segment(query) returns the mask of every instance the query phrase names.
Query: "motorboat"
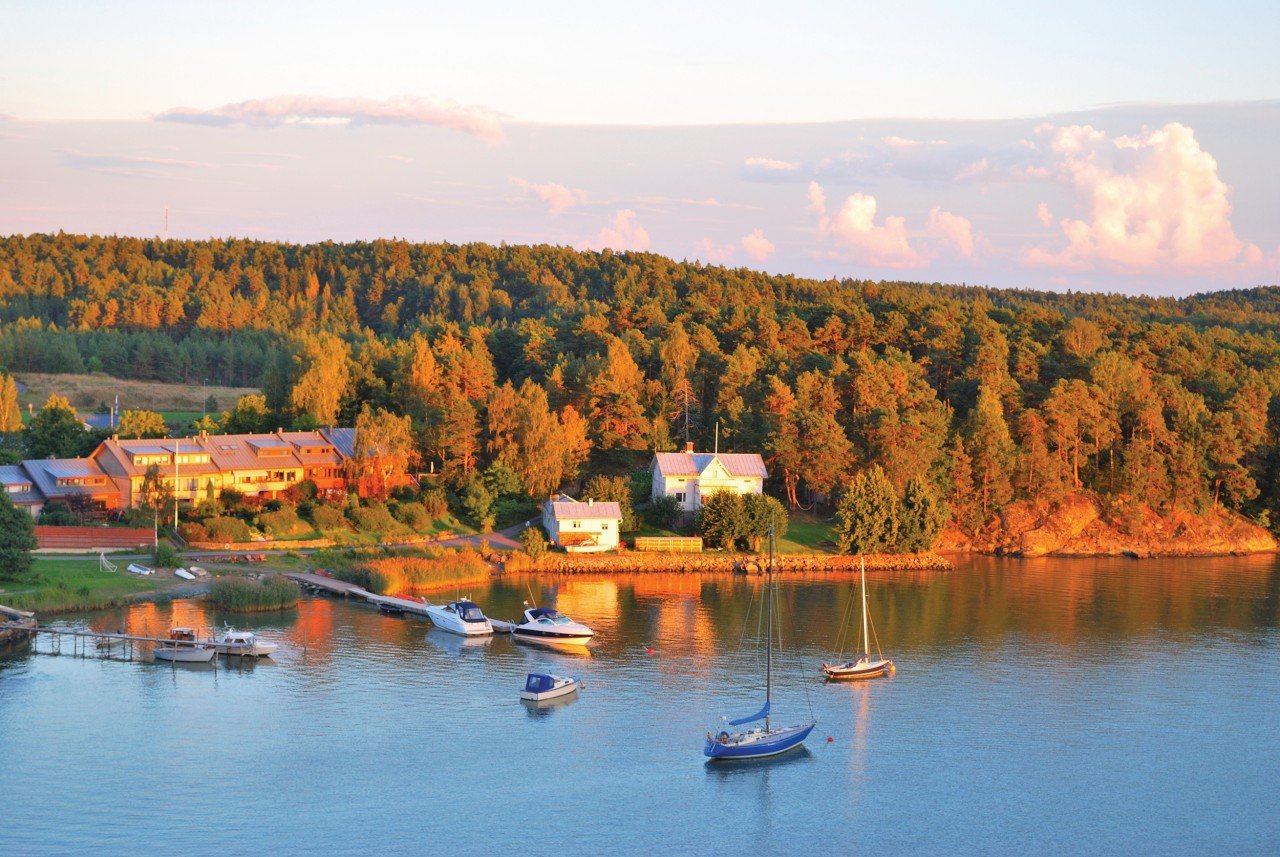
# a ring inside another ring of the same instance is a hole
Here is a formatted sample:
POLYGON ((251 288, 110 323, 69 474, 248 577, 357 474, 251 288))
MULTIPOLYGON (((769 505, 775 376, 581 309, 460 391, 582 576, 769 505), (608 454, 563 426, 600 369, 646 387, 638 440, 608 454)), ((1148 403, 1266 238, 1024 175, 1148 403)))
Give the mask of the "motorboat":
POLYGON ((428 604, 425 611, 436 628, 463 636, 480 636, 491 635, 495 632, 490 621, 476 604, 468 599, 460 599, 442 605, 428 604))
POLYGON ((194 628, 175 627, 170 629, 168 642, 154 646, 153 655, 156 660, 186 663, 209 663, 217 653, 217 648, 200 641, 194 628))
POLYGON ((528 673, 526 681, 526 685, 520 693, 520 700, 539 702, 566 696, 577 692, 581 684, 576 678, 556 676, 544 673, 528 673))
POLYGON ((216 639, 215 646, 219 653, 229 656, 254 657, 268 657, 278 648, 278 644, 260 639, 252 632, 229 629, 216 639))
POLYGON ((513 632, 514 639, 526 643, 554 647, 560 646, 573 647, 585 647, 595 634, 589 627, 579 624, 553 608, 530 607, 524 611, 524 621, 516 625, 513 632))
POLYGON ((870 652, 870 631, 871 623, 867 606, 865 570, 865 558, 861 564, 861 614, 862 624, 861 631, 862 653, 855 659, 832 664, 823 662, 822 669, 829 680, 859 680, 891 675, 897 670, 892 661, 884 658, 879 651, 877 638, 877 654, 873 657, 870 652))
POLYGON ((763 707, 756 713, 727 721, 726 725, 715 732, 707 732, 704 747, 704 755, 709 762, 756 759, 774 756, 800 747, 817 723, 812 722, 776 728, 771 724, 773 674, 774 610, 774 529, 769 527, 769 559, 766 571, 766 582, 762 596, 765 603, 766 627, 765 698, 763 707), (760 722, 764 725, 737 731, 730 728, 760 722))
POLYGON ((137 563, 131 563, 126 566, 126 571, 143 576, 155 574, 154 569, 137 563))

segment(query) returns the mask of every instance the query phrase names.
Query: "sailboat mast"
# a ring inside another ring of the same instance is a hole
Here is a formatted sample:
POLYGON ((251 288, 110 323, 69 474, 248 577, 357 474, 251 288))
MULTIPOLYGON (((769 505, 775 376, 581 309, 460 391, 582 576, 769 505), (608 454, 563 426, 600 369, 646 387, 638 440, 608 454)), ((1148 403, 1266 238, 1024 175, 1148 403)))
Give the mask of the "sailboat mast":
MULTIPOLYGON (((767 637, 768 635, 766 666, 766 708, 770 707, 771 699, 771 688, 773 605, 772 578, 774 559, 774 528, 771 523, 769 531, 769 558, 765 591, 765 596, 767 603, 767 637)), ((769 728, 769 715, 765 715, 765 721, 766 732, 769 728)))
POLYGON ((865 577, 865 558, 861 557, 861 578, 862 620, 862 624, 864 647, 864 654, 868 659, 870 654, 869 649, 868 619, 865 577))

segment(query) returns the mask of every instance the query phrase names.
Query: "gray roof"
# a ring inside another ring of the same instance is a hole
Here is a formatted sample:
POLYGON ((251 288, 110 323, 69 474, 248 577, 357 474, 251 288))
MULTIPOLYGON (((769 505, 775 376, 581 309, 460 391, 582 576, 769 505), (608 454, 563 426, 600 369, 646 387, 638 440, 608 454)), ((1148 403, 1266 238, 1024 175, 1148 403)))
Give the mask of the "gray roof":
POLYGON ((35 486, 44 497, 50 499, 57 497, 80 495, 94 496, 117 493, 118 489, 114 483, 93 459, 38 459, 24 461, 22 467, 30 475, 35 486), (66 486, 57 484, 58 478, 95 477, 103 477, 103 483, 99 485, 78 485, 66 486))
POLYGON ((756 477, 767 478, 768 474, 761 455, 753 453, 713 453, 659 452, 654 455, 660 474, 665 477, 679 476, 690 477, 700 476, 717 458, 731 477, 740 478, 756 477))
POLYGON ((0 484, 14 503, 18 505, 37 503, 41 502, 43 498, 35 489, 34 481, 20 466, 14 465, 0 466, 0 484))

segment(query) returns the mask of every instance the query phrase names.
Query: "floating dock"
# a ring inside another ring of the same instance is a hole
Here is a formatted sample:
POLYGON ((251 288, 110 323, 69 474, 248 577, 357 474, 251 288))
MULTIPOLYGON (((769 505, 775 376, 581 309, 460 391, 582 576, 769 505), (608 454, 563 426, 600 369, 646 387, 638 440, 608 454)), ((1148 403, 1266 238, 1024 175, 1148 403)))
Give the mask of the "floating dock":
MULTIPOLYGON (((323 593, 358 598, 379 606, 386 606, 421 617, 429 618, 426 608, 428 605, 419 600, 380 595, 370 592, 357 585, 320 574, 291 572, 284 575, 298 583, 305 589, 314 593, 323 593)), ((512 633, 516 627, 514 623, 493 619, 489 619, 495 633, 505 634, 512 633)))

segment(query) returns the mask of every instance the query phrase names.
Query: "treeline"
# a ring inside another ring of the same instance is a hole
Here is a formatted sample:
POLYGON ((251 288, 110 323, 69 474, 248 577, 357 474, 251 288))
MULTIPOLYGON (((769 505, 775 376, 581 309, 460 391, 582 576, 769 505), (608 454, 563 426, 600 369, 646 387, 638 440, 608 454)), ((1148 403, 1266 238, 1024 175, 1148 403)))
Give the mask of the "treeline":
POLYGON ((302 246, 248 241, 185 242, 61 235, 0 238, 0 362, 8 371, 101 369, 133 377, 261 383, 274 416, 303 425, 354 423, 363 408, 408 416, 421 466, 439 470, 460 486, 499 463, 534 497, 577 477, 589 451, 673 449, 687 437, 707 449, 718 424, 721 448, 764 453, 778 493, 791 506, 834 505, 855 477, 878 465, 900 503, 940 505, 962 529, 973 531, 1009 501, 1091 490, 1117 510, 1205 510, 1217 502, 1265 521, 1274 519, 1280 367, 1280 292, 1259 289, 1160 299, 788 277, 680 262, 649 254, 592 253, 550 246, 418 245, 395 241, 302 246))

